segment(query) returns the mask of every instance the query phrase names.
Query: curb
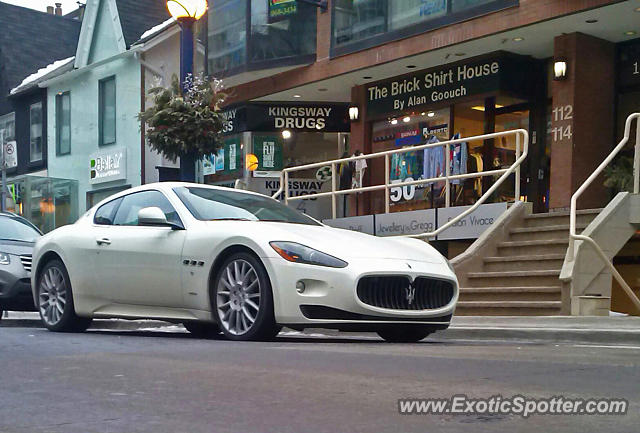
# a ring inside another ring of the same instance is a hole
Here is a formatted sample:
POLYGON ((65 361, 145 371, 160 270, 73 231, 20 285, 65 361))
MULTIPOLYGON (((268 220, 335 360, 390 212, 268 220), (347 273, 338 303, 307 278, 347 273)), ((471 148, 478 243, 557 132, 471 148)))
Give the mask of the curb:
POLYGON ((436 333, 437 338, 449 340, 491 340, 514 341, 530 341, 544 343, 555 342, 560 343, 573 342, 595 344, 613 344, 640 345, 640 332, 633 330, 621 330, 549 328, 489 327, 450 327, 449 329, 436 333))
MULTIPOLYGON (((135 320, 113 319, 95 319, 89 329, 127 330, 137 330, 153 328, 160 328, 173 325, 171 323, 162 321, 150 320, 135 320)), ((3 318, 0 322, 0 328, 4 327, 11 328, 17 327, 30 328, 44 328, 44 327, 39 319, 7 319, 3 318)))

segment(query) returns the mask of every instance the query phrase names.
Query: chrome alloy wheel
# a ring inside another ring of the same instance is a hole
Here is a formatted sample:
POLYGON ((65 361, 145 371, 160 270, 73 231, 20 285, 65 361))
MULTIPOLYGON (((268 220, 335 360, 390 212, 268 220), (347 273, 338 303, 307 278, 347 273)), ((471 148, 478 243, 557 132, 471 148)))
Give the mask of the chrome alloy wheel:
POLYGON ((61 271, 55 267, 51 267, 46 272, 41 279, 39 290, 39 307, 42 318, 47 325, 54 326, 59 322, 63 314, 67 300, 67 290, 65 280, 61 271))
POLYGON ((257 318, 260 310, 261 287, 257 272, 250 263, 242 259, 238 259, 229 263, 222 273, 218 282, 216 302, 221 323, 228 332, 234 335, 243 335, 250 330, 257 318))

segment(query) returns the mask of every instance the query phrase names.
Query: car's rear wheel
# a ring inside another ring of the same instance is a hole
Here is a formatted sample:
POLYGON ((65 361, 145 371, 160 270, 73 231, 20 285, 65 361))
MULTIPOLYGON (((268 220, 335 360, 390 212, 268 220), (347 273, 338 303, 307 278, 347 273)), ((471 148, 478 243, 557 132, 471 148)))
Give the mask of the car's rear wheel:
POLYGON ((395 328, 382 329, 377 331, 378 335, 388 342, 397 343, 409 343, 421 341, 429 335, 434 332, 432 329, 423 327, 412 327, 400 326, 395 328))
POLYGON ((245 253, 235 253, 224 262, 218 272, 214 282, 212 298, 219 325, 221 330, 228 339, 241 341, 252 340, 265 340, 272 339, 279 331, 274 319, 273 299, 271 287, 267 272, 261 262, 251 254, 245 253))
POLYGON ((211 338, 220 335, 220 329, 217 324, 206 323, 193 321, 183 322, 183 326, 193 335, 200 338, 211 338))
POLYGON ((43 323, 48 330, 59 332, 84 332, 90 325, 92 320, 87 318, 82 318, 76 315, 73 300, 72 290, 69 277, 65 265, 59 260, 52 260, 45 265, 38 279, 38 310, 43 323))

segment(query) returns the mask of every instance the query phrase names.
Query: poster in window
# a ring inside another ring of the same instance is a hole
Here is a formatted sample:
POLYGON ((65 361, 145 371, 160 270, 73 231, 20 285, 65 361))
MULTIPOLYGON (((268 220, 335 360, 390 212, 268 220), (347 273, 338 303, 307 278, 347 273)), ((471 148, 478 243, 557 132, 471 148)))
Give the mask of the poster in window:
POLYGON ((254 139, 254 153, 258 159, 258 171, 278 171, 283 169, 283 162, 282 145, 277 137, 273 136, 256 136, 254 139))
POLYGON ((225 167, 225 149, 224 148, 220 149, 219 149, 215 159, 216 163, 215 164, 215 172, 224 171, 225 167))
POLYGON ((232 172, 239 170, 241 167, 241 160, 242 156, 240 146, 236 141, 227 140, 225 146, 225 152, 227 164, 227 171, 232 172))
POLYGON ((293 15, 297 14, 297 0, 267 0, 268 6, 268 22, 272 23, 286 19, 293 15))

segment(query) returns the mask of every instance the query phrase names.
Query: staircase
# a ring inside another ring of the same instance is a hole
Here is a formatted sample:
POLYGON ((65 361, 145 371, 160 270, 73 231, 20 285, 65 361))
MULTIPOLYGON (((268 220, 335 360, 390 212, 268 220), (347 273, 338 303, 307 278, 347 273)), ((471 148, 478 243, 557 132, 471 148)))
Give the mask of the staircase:
MULTIPOLYGON (((489 234, 478 239, 466 253, 452 261, 460 280, 460 294, 456 315, 510 316, 519 315, 556 315, 569 314, 569 308, 562 298, 562 283, 559 278, 569 241, 569 212, 558 212, 543 214, 531 214, 526 204, 515 204, 501 221, 495 222, 499 226, 489 234)), ((585 228, 598 214, 600 210, 587 210, 578 212, 577 222, 579 228, 585 228)))

